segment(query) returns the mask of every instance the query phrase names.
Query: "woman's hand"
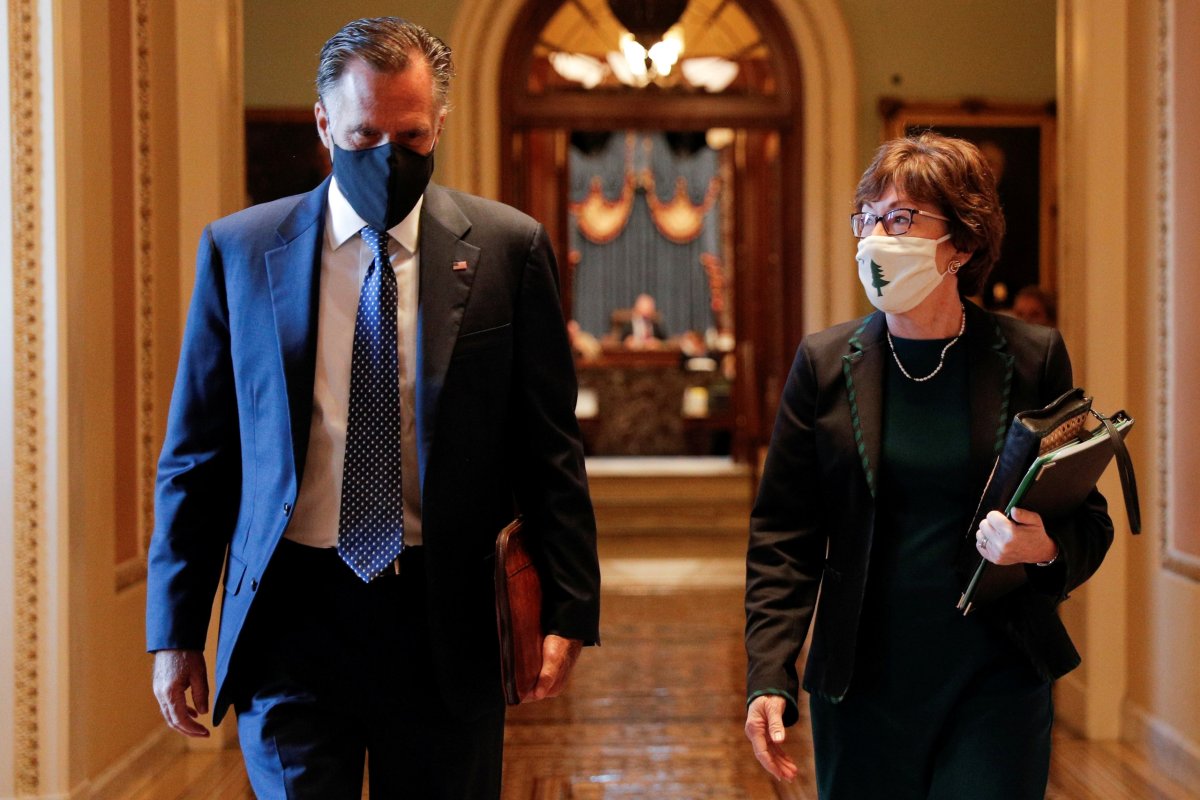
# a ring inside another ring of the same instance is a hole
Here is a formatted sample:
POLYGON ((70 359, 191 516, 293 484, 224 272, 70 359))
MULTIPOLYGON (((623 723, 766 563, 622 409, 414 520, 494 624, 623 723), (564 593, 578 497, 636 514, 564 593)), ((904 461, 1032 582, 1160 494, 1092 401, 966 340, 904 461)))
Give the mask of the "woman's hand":
POLYGON ((784 751, 785 730, 782 717, 786 702, 782 696, 774 695, 763 695, 754 699, 748 707, 745 731, 757 760, 777 780, 791 782, 799 772, 793 759, 784 751))
POLYGON ((1058 556, 1058 546, 1047 534, 1039 513, 1014 507, 1011 520, 998 510, 991 511, 981 522, 976 535, 977 550, 987 560, 998 565, 1050 562, 1058 556))

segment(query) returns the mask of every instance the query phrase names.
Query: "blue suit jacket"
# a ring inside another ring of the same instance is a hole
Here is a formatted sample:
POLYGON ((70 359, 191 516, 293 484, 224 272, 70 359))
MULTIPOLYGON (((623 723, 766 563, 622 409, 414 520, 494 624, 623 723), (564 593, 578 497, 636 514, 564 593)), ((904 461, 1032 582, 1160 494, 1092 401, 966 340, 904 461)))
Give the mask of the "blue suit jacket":
MULTIPOLYGON (((465 714, 501 705, 492 573, 494 536, 518 509, 534 534, 545 597, 544 624, 548 631, 594 643, 598 638, 599 577, 595 548, 595 530, 574 409, 576 382, 558 297, 555 261, 541 225, 507 206, 430 185, 421 211, 416 409, 432 653, 446 700, 465 714)), ((147 649, 201 649, 224 565, 213 718, 218 722, 228 706, 227 678, 237 669, 237 640, 275 549, 293 513, 305 461, 311 421, 320 267, 329 180, 310 193, 255 206, 211 224, 200 239, 196 279, 158 473, 155 530, 148 557, 147 649)))

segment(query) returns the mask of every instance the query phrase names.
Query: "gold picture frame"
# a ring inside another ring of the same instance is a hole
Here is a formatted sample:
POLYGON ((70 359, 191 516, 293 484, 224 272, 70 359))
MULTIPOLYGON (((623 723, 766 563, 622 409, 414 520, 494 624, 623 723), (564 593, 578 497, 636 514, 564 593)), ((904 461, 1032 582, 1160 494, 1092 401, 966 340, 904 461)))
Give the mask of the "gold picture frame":
POLYGON ((1000 258, 984 289, 983 304, 991 308, 1007 308, 1020 287, 1033 284, 1050 291, 1057 290, 1057 199, 1056 112, 1055 103, 1016 103, 979 100, 913 102, 890 97, 879 100, 884 136, 889 139, 928 129, 969 140, 981 147, 997 172, 998 185, 1008 227, 1000 258))

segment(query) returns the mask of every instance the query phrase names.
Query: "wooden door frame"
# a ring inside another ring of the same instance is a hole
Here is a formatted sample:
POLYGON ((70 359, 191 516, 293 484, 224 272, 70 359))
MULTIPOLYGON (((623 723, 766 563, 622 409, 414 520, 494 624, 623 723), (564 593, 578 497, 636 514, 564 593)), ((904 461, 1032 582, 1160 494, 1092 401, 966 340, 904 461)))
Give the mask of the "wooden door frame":
POLYGON ((565 163, 565 134, 572 130, 700 130, 722 126, 738 130, 735 158, 734 325, 739 346, 734 402, 737 425, 734 448, 735 459, 752 462, 769 437, 775 409, 798 340, 804 332, 803 274, 790 268, 787 254, 803 253, 803 193, 782 191, 801 184, 804 147, 802 118, 803 98, 798 55, 784 20, 768 0, 741 0, 740 5, 757 26, 772 57, 777 89, 771 96, 669 96, 652 89, 616 95, 605 93, 538 96, 526 92, 536 37, 561 3, 530 0, 518 11, 500 63, 500 199, 537 216, 547 226, 559 256, 565 314, 571 314, 573 277, 568 258, 565 163), (535 149, 546 151, 537 131, 558 130, 555 168, 557 195, 551 202, 534 194, 528 180, 528 160, 535 149), (756 159, 745 151, 745 143, 757 137, 774 141, 778 149, 771 156, 779 167, 775 192, 745 191, 756 159), (764 235, 743 235, 747 219, 770 221, 764 235))

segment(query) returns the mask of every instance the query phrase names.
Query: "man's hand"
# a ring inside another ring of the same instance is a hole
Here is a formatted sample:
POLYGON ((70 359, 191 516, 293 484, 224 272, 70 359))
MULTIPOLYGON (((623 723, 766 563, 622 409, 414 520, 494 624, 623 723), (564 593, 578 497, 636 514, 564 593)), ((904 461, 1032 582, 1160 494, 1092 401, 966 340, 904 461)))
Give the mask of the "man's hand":
POLYGON ((998 510, 991 511, 981 522, 976 535, 977 550, 986 560, 999 565, 1047 562, 1057 557, 1058 547, 1046 532, 1041 516, 1035 512, 1014 507, 1011 520, 998 510))
POLYGON ((565 688, 570 674, 582 648, 581 640, 568 639, 552 634, 544 638, 542 668, 533 692, 534 700, 540 700, 558 696, 565 688))
POLYGON ((755 756, 763 768, 779 781, 793 782, 798 773, 797 764, 784 750, 785 730, 782 717, 787 701, 780 695, 763 695, 754 699, 748 706, 745 733, 751 744, 755 756))
POLYGON ((192 737, 209 737, 210 731, 194 719, 201 714, 208 712, 208 698, 209 690, 205 660, 201 650, 156 650, 153 672, 153 690, 163 716, 169 727, 184 735, 192 737), (187 704, 186 693, 190 690, 194 708, 187 704))

